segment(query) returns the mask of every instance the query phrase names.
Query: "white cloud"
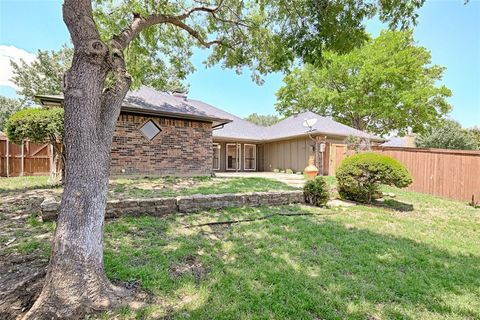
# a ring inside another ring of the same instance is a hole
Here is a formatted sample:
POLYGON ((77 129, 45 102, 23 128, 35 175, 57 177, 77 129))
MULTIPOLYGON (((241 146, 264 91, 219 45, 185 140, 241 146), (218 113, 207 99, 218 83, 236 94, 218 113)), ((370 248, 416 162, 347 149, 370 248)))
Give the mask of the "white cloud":
POLYGON ((10 80, 13 75, 13 69, 11 66, 10 61, 18 62, 22 59, 29 63, 33 62, 35 59, 35 54, 26 51, 18 48, 14 46, 0 45, 0 86, 9 86, 18 89, 10 80))

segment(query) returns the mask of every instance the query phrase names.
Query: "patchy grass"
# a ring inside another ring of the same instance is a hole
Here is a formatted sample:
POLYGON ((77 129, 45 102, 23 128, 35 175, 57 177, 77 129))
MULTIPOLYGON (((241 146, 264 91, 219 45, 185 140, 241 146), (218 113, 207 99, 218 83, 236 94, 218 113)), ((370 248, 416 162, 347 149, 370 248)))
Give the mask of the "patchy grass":
POLYGON ((53 185, 48 181, 50 177, 46 176, 23 176, 25 177, 20 177, 0 178, 0 194, 13 191, 18 192, 35 189, 46 189, 58 187, 58 185, 53 185))
POLYGON ((474 319, 480 318, 480 252, 479 213, 461 203, 396 190, 401 200, 411 202, 416 209, 408 213, 382 208, 359 206, 334 210, 300 206, 268 208, 233 209, 179 217, 170 217, 164 220, 150 217, 126 218, 107 224, 105 262, 109 278, 137 283, 156 297, 161 304, 153 303, 142 309, 124 314, 123 318, 133 318, 140 315, 149 318, 165 317, 202 319, 207 318, 238 319, 258 318, 323 319, 474 319), (266 216, 274 213, 279 214, 269 219, 243 224, 190 228, 184 226, 206 222, 266 216), (307 214, 302 216, 281 216, 286 213, 307 214))
MULTIPOLYGON (((105 268, 109 279, 137 285, 152 295, 144 306, 129 306, 98 316, 105 319, 116 317, 122 319, 325 319, 480 319, 480 211, 460 202, 442 199, 432 196, 385 187, 384 191, 394 192, 396 197, 385 202, 383 207, 358 205, 353 207, 325 209, 298 205, 292 206, 232 209, 161 218, 143 216, 127 217, 105 223, 105 268), (189 226, 207 222, 263 217, 274 214, 268 219, 245 223, 187 228, 189 226), (303 214, 296 216, 285 216, 285 214, 303 214)), ((36 243, 49 240, 36 237, 35 242, 27 242, 15 248, 27 252, 43 250, 48 253, 48 246, 36 243)), ((51 225, 37 224, 32 215, 25 224, 36 230, 42 228, 51 232, 51 225)), ((18 242, 23 243, 23 235, 17 234, 18 242)))
POLYGON ((195 177, 191 178, 167 177, 165 178, 113 179, 110 184, 109 196, 113 198, 132 198, 155 197, 164 197, 182 195, 205 194, 239 193, 261 191, 286 190, 295 189, 282 182, 271 179, 252 177, 228 178, 195 177))
MULTIPOLYGON (((262 191, 285 190, 295 189, 282 182, 271 179, 252 177, 228 178, 196 177, 159 177, 155 178, 115 178, 110 181, 109 192, 109 198, 131 198, 162 197, 182 195, 203 194, 236 193, 262 191)), ((14 193, 21 194, 28 190, 56 188, 61 192, 61 186, 49 184, 47 176, 34 176, 32 177, 22 177, 0 178, 0 193, 6 193, 10 194, 14 193)))

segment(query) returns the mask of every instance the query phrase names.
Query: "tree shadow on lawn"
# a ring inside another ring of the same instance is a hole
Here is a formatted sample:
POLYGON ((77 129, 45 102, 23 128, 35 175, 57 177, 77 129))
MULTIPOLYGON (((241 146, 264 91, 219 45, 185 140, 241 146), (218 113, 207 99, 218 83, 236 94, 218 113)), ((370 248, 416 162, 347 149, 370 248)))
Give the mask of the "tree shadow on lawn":
POLYGON ((413 204, 403 202, 392 199, 386 199, 382 202, 374 202, 373 205, 374 206, 386 209, 390 209, 395 211, 404 212, 409 212, 414 211, 414 207, 413 204))
MULTIPOLYGON (((164 315, 173 318, 205 319, 210 318, 235 319, 239 318, 350 319, 400 318, 405 319, 450 317, 467 318, 480 318, 479 290, 480 286, 480 258, 475 256, 458 255, 408 239, 375 233, 365 230, 347 227, 343 224, 316 216, 276 217, 258 222, 196 230, 193 234, 170 233, 173 229, 183 228, 173 219, 163 220, 147 217, 147 229, 155 230, 157 223, 163 230, 157 230, 158 239, 133 237, 131 242, 123 241, 114 249, 106 245, 106 269, 111 278, 138 281, 142 287, 163 299, 171 299, 164 315), (171 274, 177 265, 191 260, 201 264, 204 272, 200 278, 186 266, 184 274, 171 274)), ((148 308, 155 309, 155 304, 142 311, 148 319, 148 308)))

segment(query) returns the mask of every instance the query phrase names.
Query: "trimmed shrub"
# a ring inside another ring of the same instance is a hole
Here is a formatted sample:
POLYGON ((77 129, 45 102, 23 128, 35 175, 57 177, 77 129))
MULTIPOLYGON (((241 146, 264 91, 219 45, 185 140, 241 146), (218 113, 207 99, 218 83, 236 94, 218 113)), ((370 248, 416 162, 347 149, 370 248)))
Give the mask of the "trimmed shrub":
POLYGON ((292 169, 286 169, 286 173, 289 174, 293 174, 294 173, 292 169))
POLYGON ((313 180, 309 181, 305 184, 304 188, 305 202, 317 206, 324 206, 329 199, 329 192, 328 187, 325 181, 322 176, 318 176, 313 180))
POLYGON ((375 195, 380 193, 379 186, 383 184, 402 188, 406 187, 412 183, 412 178, 406 167, 401 163, 395 159, 381 154, 373 153, 361 153, 346 158, 338 169, 336 175, 338 183, 338 191, 341 197, 347 199, 365 203, 369 203, 374 199, 375 195))

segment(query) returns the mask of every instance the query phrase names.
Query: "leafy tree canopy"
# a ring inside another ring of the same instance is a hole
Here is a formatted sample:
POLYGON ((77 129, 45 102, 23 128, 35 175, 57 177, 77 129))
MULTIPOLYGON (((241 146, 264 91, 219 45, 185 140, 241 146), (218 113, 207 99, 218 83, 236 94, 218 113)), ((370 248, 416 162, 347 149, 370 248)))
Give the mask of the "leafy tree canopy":
POLYGON ((3 131, 7 120, 12 114, 18 111, 23 108, 23 105, 21 101, 17 99, 7 98, 9 97, 0 96, 0 131, 3 131))
POLYGON ((417 147, 422 148, 435 148, 446 149, 469 150, 479 149, 475 139, 471 133, 463 128, 459 123, 453 120, 446 119, 438 125, 429 127, 426 132, 418 136, 415 141, 417 147))
POLYGON ((476 146, 476 149, 480 150, 480 127, 476 126, 473 127, 468 129, 467 130, 468 134, 471 136, 476 146))
POLYGON ((27 139, 35 143, 50 143, 54 144, 62 141, 64 130, 64 122, 63 118, 64 112, 63 108, 26 108, 15 113, 6 121, 6 133, 9 139, 15 143, 20 144, 27 139))
POLYGON ((430 52, 425 48, 416 46, 411 31, 383 31, 378 38, 369 40, 365 45, 346 54, 342 55, 331 52, 324 52, 325 61, 320 67, 308 64, 302 69, 296 68, 284 78, 284 85, 277 93, 278 101, 276 109, 284 115, 310 110, 324 116, 330 116, 335 120, 358 129, 378 134, 387 134, 395 129, 400 135, 407 133, 410 128, 415 132, 423 132, 427 126, 437 123, 452 108, 445 99, 451 96, 451 91, 444 86, 436 86, 437 82, 442 79, 444 68, 437 65, 432 65, 430 52))
POLYGON ((25 103, 31 105, 35 104, 35 95, 54 94, 61 94, 63 91, 63 75, 70 67, 73 55, 73 49, 64 45, 59 51, 45 51, 39 50, 34 61, 30 65, 23 60, 18 63, 12 61, 13 73, 12 81, 20 88, 17 93, 22 96, 25 103))
POLYGON ((219 63, 224 67, 234 68, 239 74, 245 67, 252 70, 252 78, 261 84, 261 75, 274 71, 287 70, 296 58, 310 62, 319 60, 323 51, 347 52, 367 40, 364 21, 376 15, 384 22, 388 22, 392 28, 405 28, 416 22, 417 16, 416 9, 423 5, 424 0, 336 0, 268 0, 254 1, 232 0, 194 1, 183 0, 177 1, 135 1, 97 0, 94 7, 95 20, 105 42, 112 38, 122 45, 129 41, 125 56, 129 73, 133 78, 133 87, 145 84, 158 88, 179 87, 181 82, 194 68, 190 60, 194 46, 210 48, 210 54, 204 63, 208 66, 219 63))
POLYGON ((244 119, 258 125, 265 126, 269 126, 273 125, 277 123, 282 119, 276 115, 260 115, 256 113, 252 113, 244 119))

